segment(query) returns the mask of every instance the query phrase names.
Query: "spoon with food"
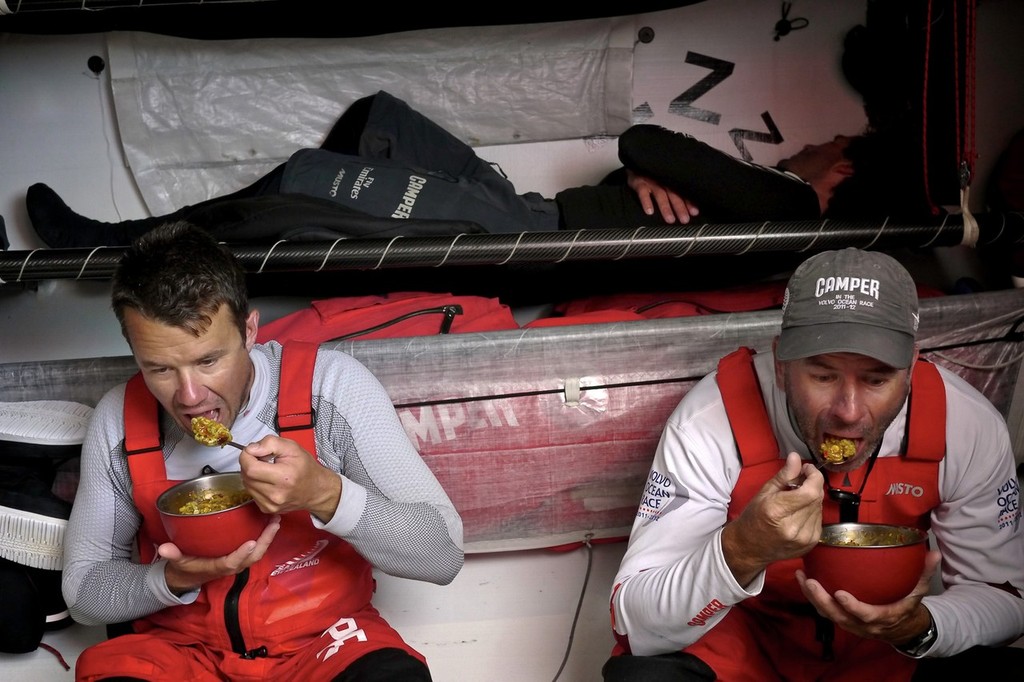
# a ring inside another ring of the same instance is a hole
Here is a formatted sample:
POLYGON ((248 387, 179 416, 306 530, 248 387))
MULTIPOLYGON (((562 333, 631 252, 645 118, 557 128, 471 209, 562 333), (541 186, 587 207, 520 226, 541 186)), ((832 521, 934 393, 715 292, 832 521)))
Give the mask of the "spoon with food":
POLYGON ((233 441, 231 432, 227 427, 220 423, 207 417, 198 416, 192 418, 191 423, 193 435, 196 441, 202 444, 210 447, 230 445, 240 450, 245 447, 233 441))
MULTIPOLYGON (((828 437, 819 447, 819 451, 823 457, 824 461, 817 464, 815 468, 821 472, 826 463, 838 464, 850 459, 856 455, 856 444, 850 439, 842 438, 828 437)), ((801 477, 787 484, 788 489, 795 489, 800 487, 804 479, 802 475, 801 477)))
MULTIPOLYGON (((194 438, 197 442, 210 447, 222 447, 229 445, 243 451, 245 446, 233 441, 231 432, 226 426, 214 420, 202 416, 192 417, 191 423, 194 438)), ((275 463, 274 455, 257 458, 264 462, 275 463)))
POLYGON ((846 438, 827 437, 818 449, 826 462, 834 464, 841 463, 856 456, 856 445, 854 441, 846 438))

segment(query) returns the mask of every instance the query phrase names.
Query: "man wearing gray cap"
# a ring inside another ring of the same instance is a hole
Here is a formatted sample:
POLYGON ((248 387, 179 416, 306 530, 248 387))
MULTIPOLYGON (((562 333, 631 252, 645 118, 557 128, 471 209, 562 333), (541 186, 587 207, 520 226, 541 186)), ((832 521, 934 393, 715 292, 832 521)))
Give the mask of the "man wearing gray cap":
POLYGON ((920 680, 960 678, 957 671, 989 666, 1024 671, 1024 649, 1002 646, 1024 635, 1024 548, 1017 476, 1007 428, 1002 416, 982 395, 953 372, 917 359, 918 303, 916 285, 907 271, 890 256, 851 248, 817 254, 800 265, 787 284, 780 331, 771 353, 733 352, 687 394, 669 418, 658 447, 611 596, 615 651, 603 669, 606 682, 705 680, 920 680), (888 523, 930 529, 935 540, 916 588, 893 604, 870 605, 841 590, 832 595, 803 573, 803 556, 818 542, 823 524, 841 521, 888 523), (935 573, 943 589, 929 590, 935 573))

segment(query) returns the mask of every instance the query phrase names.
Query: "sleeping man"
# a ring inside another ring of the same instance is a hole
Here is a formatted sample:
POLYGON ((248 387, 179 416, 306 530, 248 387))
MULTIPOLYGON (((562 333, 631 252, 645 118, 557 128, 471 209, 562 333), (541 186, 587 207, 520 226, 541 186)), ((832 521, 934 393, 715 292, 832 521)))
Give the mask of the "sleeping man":
POLYGON ((688 136, 653 125, 634 125, 619 138, 619 155, 624 166, 597 185, 565 189, 550 200, 536 193, 518 194, 511 182, 464 143, 390 94, 382 91, 352 103, 318 149, 303 149, 254 184, 233 193, 184 207, 168 215, 109 224, 75 214, 50 187, 40 183, 29 187, 25 201, 34 230, 50 248, 126 245, 160 223, 182 220, 198 225, 224 242, 272 242, 280 239, 329 240, 345 237, 376 237, 623 228, 691 222, 731 223, 768 220, 790 221, 813 220, 836 211, 836 199, 860 177, 860 160, 870 158, 871 136, 841 137, 808 147, 772 168, 744 162, 688 136))

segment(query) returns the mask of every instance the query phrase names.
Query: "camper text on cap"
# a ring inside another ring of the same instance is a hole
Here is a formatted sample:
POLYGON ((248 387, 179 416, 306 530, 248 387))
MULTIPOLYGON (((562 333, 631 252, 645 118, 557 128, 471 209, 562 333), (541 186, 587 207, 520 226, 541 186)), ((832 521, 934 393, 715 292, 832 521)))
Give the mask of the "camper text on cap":
POLYGON ((893 258, 885 254, 849 248, 841 250, 825 252, 812 257, 799 266, 789 281, 783 303, 783 318, 777 353, 779 360, 791 360, 829 353, 848 352, 867 355, 896 368, 907 368, 912 361, 919 318, 916 286, 908 272, 893 258))

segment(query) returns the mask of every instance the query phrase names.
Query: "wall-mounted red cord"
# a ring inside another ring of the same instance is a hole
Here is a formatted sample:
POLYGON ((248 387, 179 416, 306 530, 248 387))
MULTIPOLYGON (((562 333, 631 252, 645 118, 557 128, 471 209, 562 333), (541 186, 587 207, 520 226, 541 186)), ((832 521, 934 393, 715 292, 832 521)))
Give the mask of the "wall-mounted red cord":
POLYGON ((921 141, 922 147, 922 175, 925 198, 932 216, 938 215, 939 210, 932 200, 929 178, 928 151, 927 125, 928 121, 928 91, 930 67, 932 28, 932 0, 926 0, 925 33, 922 85, 922 137, 921 141))
MULTIPOLYGON (((977 153, 975 143, 975 66, 976 0, 955 0, 951 3, 954 94, 954 134, 961 190, 967 189, 973 177, 977 153), (961 55, 960 10, 963 6, 963 52, 961 55), (961 89, 961 66, 963 66, 963 80, 961 89)), ((938 215, 940 211, 933 201, 929 177, 927 124, 928 120, 928 91, 930 71, 931 45, 933 21, 932 17, 933 1, 926 1, 924 60, 922 99, 922 167, 925 197, 932 215, 938 215)))
MULTIPOLYGON (((961 93, 958 80, 956 90, 956 103, 958 107, 958 114, 956 124, 957 150, 960 155, 960 168, 961 190, 967 189, 973 178, 977 154, 975 143, 975 42, 976 0, 965 0, 964 31, 964 53, 963 57, 964 71, 963 95, 961 100, 961 93), (962 107, 963 121, 960 117, 960 107, 962 107)), ((959 76, 959 65, 961 61, 959 50, 959 40, 954 41, 954 61, 957 66, 955 73, 959 76)), ((958 25, 956 8, 954 4, 954 26, 958 25)))

